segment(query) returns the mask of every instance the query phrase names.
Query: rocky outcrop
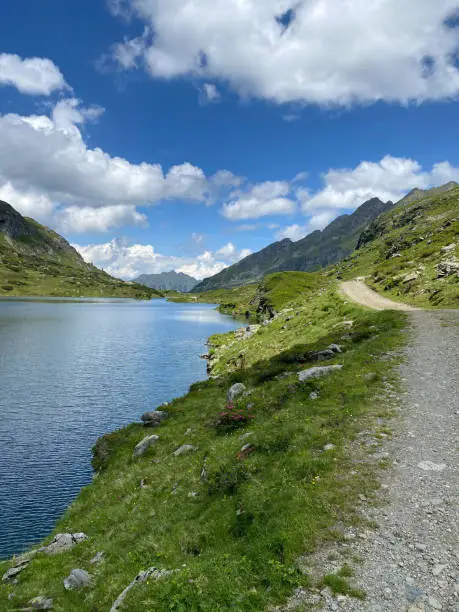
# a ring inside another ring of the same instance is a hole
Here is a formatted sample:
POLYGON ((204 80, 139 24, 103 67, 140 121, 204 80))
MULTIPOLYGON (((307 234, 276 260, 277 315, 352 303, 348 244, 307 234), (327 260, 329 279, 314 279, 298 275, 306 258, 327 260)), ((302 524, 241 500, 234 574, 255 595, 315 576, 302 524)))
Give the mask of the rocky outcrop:
POLYGON ((155 435, 151 435, 146 437, 140 442, 136 446, 133 452, 133 458, 138 457, 143 455, 151 446, 155 445, 158 440, 159 440, 159 436, 155 435))
POLYGON ((145 427, 155 427, 161 424, 164 420, 168 418, 169 414, 167 411, 154 410, 150 412, 144 413, 141 418, 142 421, 145 427))
POLYGON ((329 366, 315 367, 302 371, 298 373, 298 378, 300 382, 307 382, 305 381, 321 378, 329 375, 334 372, 342 369, 344 367, 341 365, 333 365, 329 366))
POLYGON ((86 534, 82 533, 64 533, 62 534, 57 534, 49 545, 45 547, 38 549, 37 553, 38 552, 43 552, 46 554, 53 555, 65 552, 72 549, 73 547, 87 539, 86 534))
POLYGON ((3 574, 2 579, 3 582, 13 582, 16 580, 16 576, 26 568, 30 562, 30 558, 28 559, 24 559, 20 561, 16 562, 14 566, 10 568, 3 574))
POLYGON ((198 449, 195 446, 186 444, 179 447, 173 454, 174 456, 178 456, 196 451, 198 449))
POLYGON ((455 274, 459 274, 459 261, 455 260, 456 259, 452 259, 448 261, 443 261, 439 263, 436 267, 437 274, 437 278, 445 278, 451 275, 455 274))
POLYGON ((116 612, 121 609, 126 598, 130 590, 137 585, 144 583, 148 580, 158 580, 166 577, 172 574, 174 571, 160 569, 152 567, 144 571, 141 571, 134 579, 122 592, 115 601, 110 609, 110 612, 116 612))

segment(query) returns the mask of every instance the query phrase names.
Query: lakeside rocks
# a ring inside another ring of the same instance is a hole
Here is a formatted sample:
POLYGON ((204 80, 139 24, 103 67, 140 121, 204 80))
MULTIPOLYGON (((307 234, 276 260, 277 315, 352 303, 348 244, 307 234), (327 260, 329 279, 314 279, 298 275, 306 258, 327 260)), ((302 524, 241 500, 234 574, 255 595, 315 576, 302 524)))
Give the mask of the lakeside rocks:
POLYGON ((64 579, 64 586, 66 590, 71 590, 88 587, 91 583, 92 577, 88 572, 82 569, 75 569, 70 572, 68 577, 64 579))
POLYGON ((300 382, 306 382, 306 381, 324 377, 329 375, 333 372, 341 370, 344 367, 341 365, 333 365, 331 366, 320 366, 307 369, 302 371, 298 373, 298 378, 300 382))
POLYGON ((164 570, 153 567, 139 573, 134 579, 122 592, 115 601, 110 609, 110 612, 116 612, 120 609, 124 602, 130 590, 137 585, 144 583, 148 580, 158 580, 166 577, 172 574, 174 572, 170 570, 164 570))
POLYGON ((155 427, 161 424, 165 420, 169 417, 169 413, 166 411, 157 410, 153 411, 144 413, 141 417, 141 421, 145 427, 155 427))
POLYGON ((146 436, 142 441, 138 443, 134 449, 133 454, 133 458, 138 457, 143 455, 151 446, 155 445, 158 440, 159 440, 159 436, 155 435, 146 436))
POLYGON ((45 547, 38 549, 37 553, 38 552, 44 552, 45 554, 52 555, 58 554, 69 550, 81 542, 87 539, 86 534, 82 533, 64 533, 62 534, 57 534, 49 545, 45 547))
POLYGON ((231 386, 229 390, 228 389, 227 398, 228 402, 232 402, 240 395, 246 391, 246 387, 244 384, 240 383, 235 383, 235 384, 231 386))

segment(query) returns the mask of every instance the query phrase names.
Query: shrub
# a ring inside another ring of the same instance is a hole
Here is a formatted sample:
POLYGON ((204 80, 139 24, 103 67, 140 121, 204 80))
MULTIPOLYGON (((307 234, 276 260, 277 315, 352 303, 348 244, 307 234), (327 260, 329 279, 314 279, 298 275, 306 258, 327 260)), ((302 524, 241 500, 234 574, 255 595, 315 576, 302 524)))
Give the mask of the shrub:
POLYGON ((228 433, 246 425, 252 421, 255 417, 252 413, 252 407, 237 408, 233 403, 227 403, 224 410, 220 412, 216 421, 216 428, 219 433, 228 433))

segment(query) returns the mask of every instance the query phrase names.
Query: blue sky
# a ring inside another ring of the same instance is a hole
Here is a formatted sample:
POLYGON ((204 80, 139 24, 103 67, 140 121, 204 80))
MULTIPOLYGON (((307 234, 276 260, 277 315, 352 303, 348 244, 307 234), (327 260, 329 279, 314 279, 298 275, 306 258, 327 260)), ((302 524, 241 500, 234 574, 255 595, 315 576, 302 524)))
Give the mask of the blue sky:
POLYGON ((458 139, 459 45, 455 0, 430 0, 358 0, 344 5, 341 0, 246 0, 176 0, 46 1, 18 0, 3 10, 0 30, 0 196, 21 211, 62 232, 88 259, 115 274, 129 279, 140 273, 178 269, 202 278, 282 237, 298 239, 374 196, 395 200, 411 189, 459 179, 458 139))

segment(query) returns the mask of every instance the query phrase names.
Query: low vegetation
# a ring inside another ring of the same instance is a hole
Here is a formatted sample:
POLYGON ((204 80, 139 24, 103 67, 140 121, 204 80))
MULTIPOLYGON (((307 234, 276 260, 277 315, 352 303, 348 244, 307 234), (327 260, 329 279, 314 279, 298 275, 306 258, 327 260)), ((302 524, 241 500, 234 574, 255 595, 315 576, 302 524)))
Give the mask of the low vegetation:
MULTIPOLYGON (((335 283, 321 274, 275 274, 258 287, 249 287, 236 308, 250 305, 261 326, 244 340, 237 331, 216 338, 219 356, 208 381, 193 385, 188 394, 165 407, 170 416, 152 430, 137 423, 102 438, 95 447, 94 464, 98 471, 95 480, 83 490, 56 526, 55 532, 85 532, 89 538, 69 551, 52 557, 39 553, 19 575, 19 583, 0 586, 0 608, 7 611, 25 607, 30 599, 40 595, 53 598, 55 611, 108 611, 117 597, 140 571, 153 567, 174 572, 158 580, 150 579, 130 590, 122 609, 169 611, 263 610, 286 599, 297 586, 328 585, 335 591, 364 596, 352 589, 350 571, 316 580, 301 568, 298 558, 341 536, 337 526, 359 522, 356 510, 359 494, 369 495, 377 485, 373 463, 359 461, 358 431, 373 427, 385 413, 375 396, 392 376, 393 351, 401 344, 404 315, 394 312, 372 312, 347 303, 337 295, 335 283), (74 567, 87 570, 92 577, 89 587, 66 592, 63 581, 74 567), (344 368, 325 377, 300 383, 297 373, 312 366, 338 364, 344 368), (143 456, 133 458, 134 447, 152 432, 160 437, 143 456), (244 384, 246 391, 228 401, 227 391, 234 383, 244 384), (340 345, 325 363, 317 363, 331 344, 340 345), (259 312, 260 303, 275 308, 277 315, 259 312), (93 565, 89 561, 100 551, 105 553, 103 562, 93 565), (186 452, 174 453, 186 444, 186 452)), ((10 562, 1 564, 4 572, 10 562)))

